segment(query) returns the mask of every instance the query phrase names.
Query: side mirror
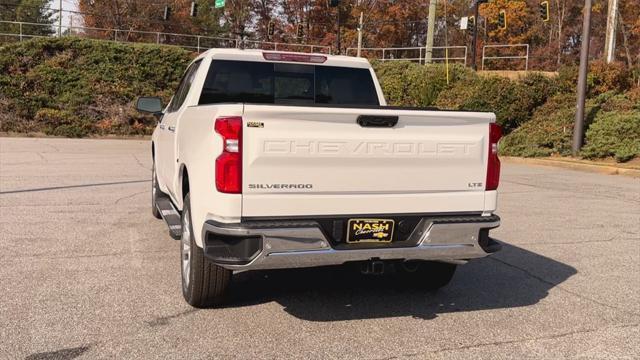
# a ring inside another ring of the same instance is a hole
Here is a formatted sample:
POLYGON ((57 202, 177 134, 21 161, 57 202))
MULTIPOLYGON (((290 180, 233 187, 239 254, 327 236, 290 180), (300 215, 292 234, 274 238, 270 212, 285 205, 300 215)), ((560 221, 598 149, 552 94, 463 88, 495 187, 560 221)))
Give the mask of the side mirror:
POLYGON ((141 112, 150 113, 154 115, 158 116, 162 114, 163 107, 161 98, 157 97, 138 97, 136 104, 136 110, 141 112))

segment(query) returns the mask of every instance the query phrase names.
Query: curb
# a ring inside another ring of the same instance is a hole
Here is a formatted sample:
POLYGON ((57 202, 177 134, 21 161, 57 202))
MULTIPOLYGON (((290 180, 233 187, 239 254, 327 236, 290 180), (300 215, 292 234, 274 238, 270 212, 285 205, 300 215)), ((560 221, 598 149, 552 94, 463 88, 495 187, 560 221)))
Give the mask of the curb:
POLYGON ((508 163, 532 165, 550 166, 581 171, 604 174, 611 175, 621 175, 636 178, 640 178, 640 168, 617 166, 612 164, 595 162, 565 158, 526 158, 505 156, 501 156, 500 159, 508 163))

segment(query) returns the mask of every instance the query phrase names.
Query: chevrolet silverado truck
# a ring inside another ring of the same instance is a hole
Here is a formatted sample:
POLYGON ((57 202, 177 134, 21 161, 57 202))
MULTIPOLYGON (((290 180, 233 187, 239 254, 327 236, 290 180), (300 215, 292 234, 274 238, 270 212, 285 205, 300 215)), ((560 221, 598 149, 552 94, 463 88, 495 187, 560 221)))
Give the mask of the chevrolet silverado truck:
POLYGON ((165 108, 159 98, 140 97, 136 109, 156 115, 160 119, 152 137, 151 154, 153 158, 151 209, 154 216, 166 220, 171 237, 180 241, 182 289, 185 300, 194 307, 214 306, 225 300, 234 271, 311 267, 354 263, 365 273, 378 274, 385 272, 433 290, 449 283, 458 264, 496 252, 501 244, 489 237, 489 230, 498 227, 501 219, 495 215, 500 169, 497 148, 501 133, 492 113, 445 111, 387 106, 375 73, 366 59, 342 56, 233 49, 212 49, 198 56, 187 69, 170 103, 165 108))

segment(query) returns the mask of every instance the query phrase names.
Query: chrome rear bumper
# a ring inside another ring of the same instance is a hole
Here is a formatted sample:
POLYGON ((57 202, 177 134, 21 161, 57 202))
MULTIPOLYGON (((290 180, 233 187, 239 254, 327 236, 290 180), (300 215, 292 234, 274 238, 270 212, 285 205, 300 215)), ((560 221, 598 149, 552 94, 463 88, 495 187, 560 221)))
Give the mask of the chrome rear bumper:
POLYGON ((337 265, 353 261, 364 261, 372 259, 391 260, 433 260, 449 262, 457 262, 486 256, 498 250, 500 246, 488 237, 488 230, 500 226, 500 218, 494 215, 481 217, 476 215, 441 218, 423 217, 410 235, 415 241, 413 246, 348 249, 334 249, 316 221, 298 221, 244 224, 227 224, 208 221, 203 227, 204 252, 215 262, 226 268, 236 270, 245 270, 291 268, 337 265), (242 260, 221 257, 220 253, 229 254, 234 253, 235 249, 248 255, 242 260), (225 243, 235 248, 221 249, 225 243))

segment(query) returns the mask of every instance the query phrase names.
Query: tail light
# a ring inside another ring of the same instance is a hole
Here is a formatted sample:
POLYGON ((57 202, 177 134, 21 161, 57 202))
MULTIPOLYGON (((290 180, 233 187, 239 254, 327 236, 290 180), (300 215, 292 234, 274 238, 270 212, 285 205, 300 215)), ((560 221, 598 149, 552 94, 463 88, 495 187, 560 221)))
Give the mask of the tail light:
POLYGON ((495 190, 498 188, 500 175, 500 168, 501 164, 498 155, 498 143, 502 135, 502 131, 499 125, 494 123, 490 123, 489 126, 488 165, 487 169, 486 186, 486 190, 495 190))
POLYGON ((216 119, 215 124, 215 131, 222 136, 223 142, 222 154, 216 159, 215 172, 216 187, 219 192, 226 193, 241 193, 242 185, 242 155, 241 151, 242 139, 242 117, 224 117, 216 119))

